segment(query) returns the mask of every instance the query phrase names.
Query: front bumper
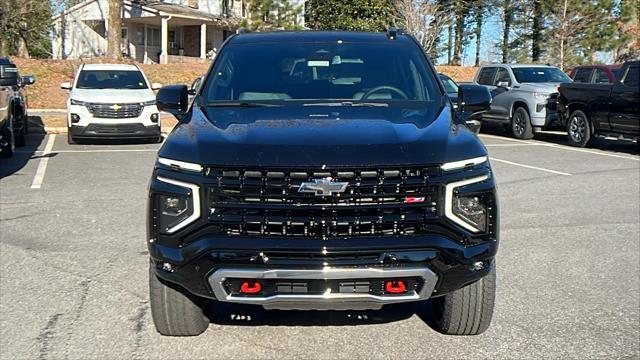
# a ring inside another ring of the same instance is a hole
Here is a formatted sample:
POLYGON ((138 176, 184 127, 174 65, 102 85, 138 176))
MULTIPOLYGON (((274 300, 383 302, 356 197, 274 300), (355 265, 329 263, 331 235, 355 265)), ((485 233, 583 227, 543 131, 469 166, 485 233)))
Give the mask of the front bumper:
POLYGON ((160 126, 156 125, 146 126, 140 123, 124 123, 110 124, 95 123, 85 126, 71 126, 69 129, 70 133, 74 138, 83 139, 94 139, 98 138, 103 139, 143 138, 157 138, 161 135, 160 126))
POLYGON ((246 239, 205 236, 178 249, 154 243, 149 244, 150 254, 156 275, 166 281, 180 285, 190 292, 201 297, 236 303, 258 304, 271 309, 377 309, 386 304, 422 300, 443 295, 463 287, 478 280, 488 273, 498 248, 498 240, 467 247, 441 235, 427 235, 390 238, 363 238, 344 240, 297 241, 278 239, 246 239), (319 294, 271 294, 249 298, 237 296, 224 287, 224 281, 231 278, 244 279, 283 280, 320 280, 324 289, 335 289, 336 281, 343 279, 354 282, 367 281, 373 284, 375 280, 402 278, 419 278, 419 284, 414 291, 401 295, 387 296, 383 293, 374 293, 373 288, 368 294, 348 294, 331 292, 319 294), (170 271, 165 267, 166 263, 171 264, 170 271), (481 269, 474 267, 479 263, 483 264, 481 269))
POLYGON ((387 303, 395 303, 428 299, 432 293, 437 281, 437 275, 427 268, 400 268, 396 269, 370 268, 335 268, 311 269, 277 269, 273 270, 257 269, 230 269, 224 268, 214 271, 208 278, 208 282, 216 297, 219 301, 263 305, 266 309, 309 310, 337 310, 341 309, 348 310, 378 309, 387 303), (225 285, 225 281, 229 278, 265 280, 283 284, 300 284, 304 291, 296 292, 292 290, 281 293, 275 292, 269 295, 247 296, 238 295, 229 290, 225 285), (406 278, 420 278, 420 286, 401 294, 372 294, 368 279, 403 279, 406 278), (304 283, 318 280, 328 283, 334 281, 338 286, 325 285, 323 293, 309 293, 304 283), (350 284, 357 284, 363 289, 358 292, 355 285, 348 288, 350 284))

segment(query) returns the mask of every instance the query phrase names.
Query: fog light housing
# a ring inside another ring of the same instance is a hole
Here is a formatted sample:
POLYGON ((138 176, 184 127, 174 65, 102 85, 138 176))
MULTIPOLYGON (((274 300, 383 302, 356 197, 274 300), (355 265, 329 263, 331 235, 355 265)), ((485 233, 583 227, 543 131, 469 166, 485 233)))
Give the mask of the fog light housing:
POLYGON ((74 123, 78 123, 80 120, 80 116, 78 114, 73 113, 70 117, 71 117, 71 122, 74 123))
POLYGON ((150 118, 151 122, 156 123, 157 123, 159 118, 158 113, 155 113, 151 114, 150 118))

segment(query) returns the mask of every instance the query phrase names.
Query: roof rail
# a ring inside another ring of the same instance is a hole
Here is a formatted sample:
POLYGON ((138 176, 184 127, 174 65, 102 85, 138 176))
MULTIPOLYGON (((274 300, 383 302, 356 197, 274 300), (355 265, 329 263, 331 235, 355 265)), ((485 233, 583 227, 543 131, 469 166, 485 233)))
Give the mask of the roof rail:
POLYGON ((387 36, 390 40, 394 40, 396 39, 398 34, 402 32, 397 30, 399 29, 392 27, 388 29, 387 30, 387 36))

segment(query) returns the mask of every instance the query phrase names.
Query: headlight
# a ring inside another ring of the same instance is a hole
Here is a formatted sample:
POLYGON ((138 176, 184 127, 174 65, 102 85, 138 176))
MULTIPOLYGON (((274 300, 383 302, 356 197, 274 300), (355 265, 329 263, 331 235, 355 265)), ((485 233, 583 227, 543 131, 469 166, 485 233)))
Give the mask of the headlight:
POLYGON ((186 197, 177 195, 165 196, 167 195, 157 195, 158 220, 159 228, 162 232, 170 233, 173 228, 187 219, 193 212, 193 208, 190 197, 186 197))
POLYGON ((188 190, 187 195, 180 194, 173 194, 169 195, 161 194, 156 195, 156 206, 157 212, 156 215, 160 232, 171 234, 183 228, 196 220, 200 217, 200 202, 199 187, 196 185, 162 177, 158 177, 157 180, 163 182, 184 188, 188 190))
POLYGON ((490 177, 487 175, 482 176, 461 181, 450 183, 446 185, 445 194, 445 216, 462 227, 472 232, 485 232, 487 229, 488 210, 487 205, 487 194, 475 194, 471 195, 454 193, 456 189, 467 185, 481 182, 486 180, 490 177))
POLYGON ((464 196, 454 196, 453 209, 453 213, 466 222, 471 225, 480 232, 486 231, 487 217, 487 209, 485 196, 481 194, 480 195, 464 196))
POLYGON ((72 105, 86 106, 87 104, 86 102, 78 100, 72 99, 70 99, 71 106, 72 105))
POLYGON ((536 100, 541 101, 545 101, 549 98, 549 94, 545 93, 534 92, 533 95, 536 99, 536 100))
POLYGON ((155 100, 145 101, 147 102, 142 102, 141 105, 146 106, 151 106, 156 105, 156 100, 154 99, 155 100))

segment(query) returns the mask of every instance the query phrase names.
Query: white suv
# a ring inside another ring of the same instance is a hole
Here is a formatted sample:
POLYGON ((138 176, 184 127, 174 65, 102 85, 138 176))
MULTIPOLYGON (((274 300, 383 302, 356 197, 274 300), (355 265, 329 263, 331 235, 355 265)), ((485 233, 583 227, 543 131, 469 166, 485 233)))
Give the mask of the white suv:
POLYGON ((67 106, 68 143, 72 144, 78 140, 134 138, 161 141, 160 115, 156 107, 155 95, 153 91, 159 89, 162 85, 154 83, 150 86, 146 77, 138 66, 125 64, 82 64, 78 70, 73 83, 61 83, 61 89, 70 90, 67 106))

